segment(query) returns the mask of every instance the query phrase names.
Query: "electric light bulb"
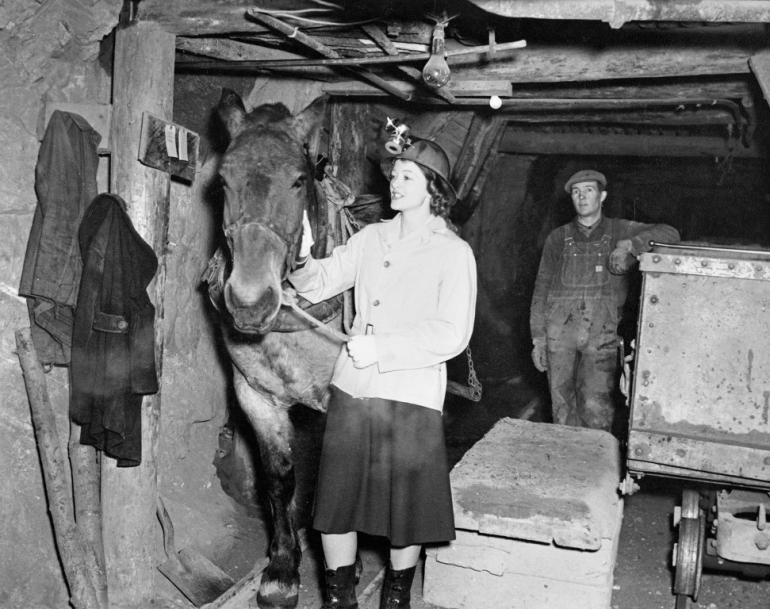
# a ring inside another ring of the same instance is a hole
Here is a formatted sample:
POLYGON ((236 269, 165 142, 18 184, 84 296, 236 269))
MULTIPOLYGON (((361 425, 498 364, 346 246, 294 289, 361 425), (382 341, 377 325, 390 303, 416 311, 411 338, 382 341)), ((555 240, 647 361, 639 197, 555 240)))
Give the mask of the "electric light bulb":
POLYGON ((424 81, 430 86, 437 88, 443 87, 449 82, 451 74, 449 66, 445 58, 445 51, 444 28, 443 24, 438 24, 434 29, 432 41, 431 55, 428 61, 423 68, 422 73, 424 81))
POLYGON ((502 104, 502 101, 500 97, 496 95, 492 95, 489 99, 489 105, 492 109, 496 110, 501 108, 502 104))

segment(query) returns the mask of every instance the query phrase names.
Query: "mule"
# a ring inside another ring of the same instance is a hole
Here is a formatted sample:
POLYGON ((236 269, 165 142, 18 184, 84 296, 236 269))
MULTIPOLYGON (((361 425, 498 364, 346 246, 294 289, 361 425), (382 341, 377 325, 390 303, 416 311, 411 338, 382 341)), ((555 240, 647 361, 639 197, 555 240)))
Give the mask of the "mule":
POLYGON ((297 403, 325 413, 333 365, 340 345, 304 324, 304 330, 286 332, 291 315, 282 304, 282 291, 301 239, 303 210, 309 208, 315 192, 313 168, 306 155, 306 145, 321 122, 324 105, 316 103, 295 117, 281 104, 264 105, 247 112, 239 95, 225 89, 216 110, 230 139, 218 170, 224 197, 223 229, 229 252, 229 271, 222 290, 224 340, 232 365, 235 395, 256 434, 269 513, 269 562, 262 575, 257 600, 262 609, 290 608, 297 606, 301 552, 297 531, 298 508, 295 497, 295 468, 291 444, 293 430, 288 411, 297 403))

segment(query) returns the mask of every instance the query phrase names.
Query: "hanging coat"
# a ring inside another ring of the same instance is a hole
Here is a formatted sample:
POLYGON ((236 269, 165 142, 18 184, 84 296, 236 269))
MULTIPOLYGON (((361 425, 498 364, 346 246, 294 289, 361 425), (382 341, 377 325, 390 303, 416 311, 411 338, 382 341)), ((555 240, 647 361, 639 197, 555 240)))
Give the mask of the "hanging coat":
POLYGON ((154 352, 154 308, 145 290, 157 270, 157 259, 152 249, 136 232, 125 210, 125 204, 119 196, 100 193, 87 209, 79 229, 79 240, 83 261, 83 268, 74 320, 72 343, 70 414, 73 420, 82 426, 81 443, 93 445, 118 461, 119 466, 139 465, 141 459, 141 411, 142 395, 155 393, 158 389, 154 352))
POLYGON ((19 294, 27 298, 33 342, 40 361, 45 364, 67 365, 70 360, 70 352, 73 316, 81 273, 81 261, 77 238, 78 228, 84 212, 97 193, 98 146, 101 136, 79 115, 56 110, 51 114, 38 156, 35 172, 35 189, 38 200, 25 255, 19 290, 19 294))

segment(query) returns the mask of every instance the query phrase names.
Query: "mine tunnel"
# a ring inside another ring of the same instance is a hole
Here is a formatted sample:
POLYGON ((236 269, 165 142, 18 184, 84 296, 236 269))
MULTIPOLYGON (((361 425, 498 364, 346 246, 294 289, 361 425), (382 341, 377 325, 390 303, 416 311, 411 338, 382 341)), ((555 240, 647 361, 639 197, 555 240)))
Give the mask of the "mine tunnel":
MULTIPOLYGON (((518 463, 492 442, 505 424, 514 429, 519 450, 532 447, 535 471, 521 475, 558 494, 562 487, 541 477, 552 457, 565 459, 575 480, 593 469, 569 453, 572 437, 553 422, 547 376, 533 366, 529 310, 546 237, 576 215, 565 182, 581 169, 606 175, 605 216, 674 227, 697 267, 710 272, 709 248, 721 248, 753 290, 706 286, 678 312, 680 325, 704 323, 712 340, 693 357, 685 344, 654 352, 659 363, 675 352, 714 371, 717 354, 749 346, 706 379, 730 390, 711 404, 720 421, 691 422, 681 406, 673 433, 653 427, 667 421, 656 410, 646 434, 676 454, 734 469, 712 481, 700 497, 682 482, 688 475, 626 477, 631 399, 615 386, 616 424, 607 441, 619 451, 609 470, 602 524, 615 535, 599 568, 577 562, 575 591, 594 577, 599 601, 573 601, 571 588, 529 551, 564 547, 542 536, 511 551, 502 541, 510 531, 490 526, 493 540, 470 571, 504 579, 506 557, 521 552, 533 573, 513 577, 530 596, 518 606, 505 582, 502 609, 553 607, 644 609, 707 606, 757 608, 768 593, 764 502, 716 500, 719 482, 769 489, 768 360, 760 341, 767 330, 764 264, 770 250, 769 151, 770 15, 766 2, 502 2, 490 0, 399 2, 93 0, 95 11, 65 0, 40 3, 39 14, 17 1, 7 9, 7 89, 0 102, 7 119, 3 147, 2 261, 3 343, 13 344, 12 330, 34 322, 35 310, 19 286, 36 215, 38 155, 54 112, 81 116, 94 130, 97 191, 122 196, 133 225, 158 258, 158 271, 146 293, 155 306, 154 341, 159 391, 142 399, 142 466, 118 467, 108 454, 78 453, 80 428, 68 419, 69 368, 60 362, 43 361, 63 454, 84 458, 96 507, 78 514, 100 533, 111 600, 99 609, 190 604, 176 582, 158 568, 170 561, 157 513, 159 496, 176 528, 177 548, 194 548, 238 582, 256 586, 271 550, 269 480, 259 450, 261 440, 238 402, 226 341, 227 313, 218 307, 213 275, 231 270, 216 257, 228 248, 219 163, 229 144, 216 109, 225 91, 237 93, 247 110, 271 103, 295 118, 321 99, 325 106, 312 140, 302 142, 318 197, 311 220, 317 231, 314 257, 330 255, 330 226, 344 222, 351 228, 394 216, 382 164, 394 124, 445 149, 458 199, 450 215, 455 231, 473 250, 478 274, 474 329, 468 349, 447 362, 449 383, 442 415, 450 467, 491 452, 502 468, 489 476, 507 481, 518 463), (752 525, 749 563, 759 558, 756 570, 716 556, 714 534, 716 505, 752 525), (740 390, 751 395, 750 411, 732 413, 723 405, 740 390), (715 340, 710 331, 743 321, 741 333, 715 340), (729 257, 736 251, 758 256, 751 269, 729 257), (738 577, 712 574, 726 561, 738 577), (716 315, 713 304, 740 303, 716 315), (720 450, 724 445, 742 451, 737 459, 720 450), (717 439, 701 452, 702 437, 717 439)), ((2 477, 4 537, 13 543, 0 557, 0 605, 9 609, 62 607, 71 597, 72 581, 49 512, 42 452, 12 346, 0 374, 9 388, 0 436, 13 452, 2 477)), ((299 609, 320 605, 323 557, 310 526, 324 415, 298 402, 291 407, 292 451, 304 557, 299 609)), ((639 337, 644 275, 636 263, 628 273, 629 290, 618 332, 631 376, 639 337)), ((496 607, 501 603, 454 595, 455 576, 413 590, 414 609, 496 607)), ((375 607, 384 565, 381 544, 375 539, 364 544, 363 607, 375 607)), ((424 558, 443 568, 451 561, 439 552, 424 558)), ((82 493, 75 464, 66 485, 82 493)), ((541 503, 571 506, 552 495, 541 503)), ((588 452, 603 443, 575 442, 588 452)))

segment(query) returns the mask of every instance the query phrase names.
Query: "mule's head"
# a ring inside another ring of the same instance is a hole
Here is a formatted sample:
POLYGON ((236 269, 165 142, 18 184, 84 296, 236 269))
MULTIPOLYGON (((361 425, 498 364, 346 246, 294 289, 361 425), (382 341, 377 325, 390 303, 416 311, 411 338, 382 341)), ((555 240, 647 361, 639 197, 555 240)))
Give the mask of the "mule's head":
POLYGON ((295 118, 281 103, 261 106, 247 113, 240 97, 234 91, 224 90, 217 109, 229 137, 229 144, 222 158, 219 172, 224 195, 223 227, 232 259, 232 269, 224 287, 225 304, 237 329, 241 332, 263 334, 272 329, 280 309, 282 283, 291 268, 302 233, 302 214, 314 192, 312 168, 307 157, 305 145, 312 130, 320 124, 323 104, 314 104, 295 118))

